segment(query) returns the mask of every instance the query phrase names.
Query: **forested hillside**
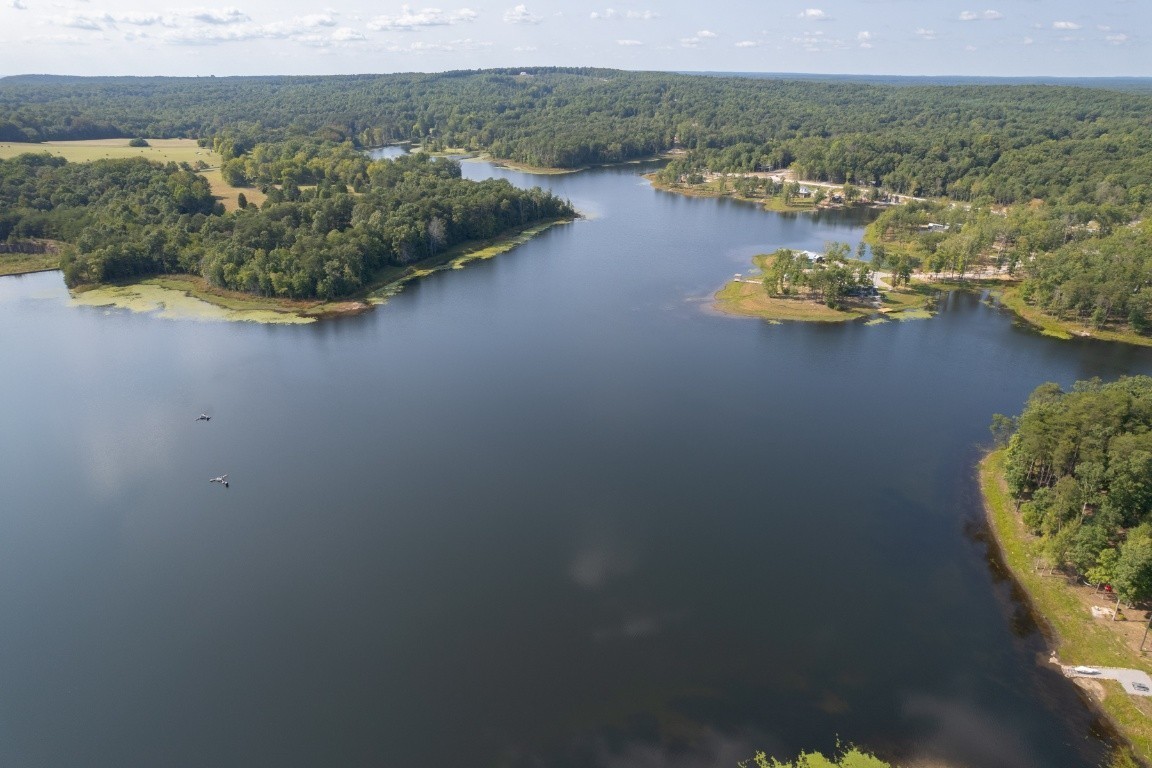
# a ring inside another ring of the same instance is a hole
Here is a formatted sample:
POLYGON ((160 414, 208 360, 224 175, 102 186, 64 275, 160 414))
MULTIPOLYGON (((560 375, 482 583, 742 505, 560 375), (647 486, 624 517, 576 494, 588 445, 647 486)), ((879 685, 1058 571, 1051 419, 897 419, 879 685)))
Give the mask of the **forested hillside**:
POLYGON ((1152 95, 1096 89, 1032 85, 891 86, 878 84, 699 76, 592 69, 534 68, 451 73, 310 77, 168 78, 69 78, 29 76, 0 79, 0 141, 146 136, 215 139, 224 156, 242 154, 259 141, 303 135, 370 145, 399 140, 490 151, 495 156, 540 166, 569 167, 633 159, 676 148, 691 151, 674 169, 708 168, 732 171, 793 166, 805 177, 883 186, 896 192, 1008 203, 1034 199, 1093 200, 1101 183, 1120 188, 1131 201, 1152 200, 1152 95))
POLYGON ((98 283, 155 274, 188 273, 201 275, 215 285, 265 296, 330 299, 348 295, 368 285, 377 270, 435 256, 459 243, 492 238, 505 231, 574 215, 569 204, 539 189, 521 190, 502 180, 475 182, 462 179, 458 162, 415 155, 375 163, 348 147, 302 143, 291 152, 257 147, 250 170, 256 178, 278 177, 264 205, 228 213, 214 200, 206 180, 186 167, 154 164, 141 159, 71 163, 46 155, 25 155, 0 163, 0 238, 49 238, 65 241, 62 264, 68 283, 98 283), (297 182, 316 185, 304 189, 297 182))

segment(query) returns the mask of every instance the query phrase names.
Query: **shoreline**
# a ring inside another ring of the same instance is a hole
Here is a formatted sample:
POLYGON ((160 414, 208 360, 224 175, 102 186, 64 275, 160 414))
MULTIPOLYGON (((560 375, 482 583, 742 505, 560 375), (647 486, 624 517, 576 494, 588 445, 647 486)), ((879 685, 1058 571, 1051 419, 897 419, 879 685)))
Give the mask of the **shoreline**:
MULTIPOLYGON (((1127 630, 1142 631, 1144 622, 1103 622, 1093 618, 1085 599, 1060 574, 1044 575, 1034 567, 1032 552, 1033 537, 1023 527, 1003 479, 1004 448, 985 454, 976 469, 985 517, 991 535, 989 556, 1001 566, 1020 590, 1026 608, 1037 624, 1051 653, 1049 663, 1131 667, 1148 670, 1152 668, 1147 658, 1137 653, 1121 635, 1127 630)), ((1124 758, 1133 758, 1141 765, 1149 765, 1152 758, 1152 701, 1138 702, 1117 683, 1109 680, 1091 680, 1077 686, 1092 708, 1107 722, 1123 745, 1110 764, 1114 766, 1132 765, 1124 758)))
POLYGON ((875 284, 883 293, 883 299, 878 302, 861 299, 850 300, 846 309, 833 309, 804 295, 778 296, 769 294, 760 281, 771 254, 759 254, 753 258, 754 273, 747 275, 737 275, 712 294, 710 309, 723 315, 755 318, 774 324, 786 322, 811 322, 828 323, 862 321, 871 324, 929 318, 934 315, 933 308, 938 292, 949 289, 935 282, 915 281, 912 285, 897 289, 884 283, 879 272, 875 284))
MULTIPOLYGON (((660 191, 692 197, 712 198, 716 199, 725 198, 756 204, 766 211, 780 213, 807 213, 834 210, 849 210, 857 208, 882 209, 889 208, 891 204, 860 202, 817 205, 806 198, 802 204, 785 203, 781 196, 761 197, 749 197, 738 194, 734 189, 721 191, 708 186, 711 182, 690 186, 682 186, 657 180, 655 173, 642 174, 653 188, 660 191)), ((843 186, 824 182, 796 180, 800 185, 830 189, 837 189, 843 186)), ((729 174, 727 178, 739 178, 739 174, 729 174)))
MULTIPOLYGON (((755 288, 751 288, 753 275, 736 277, 714 292, 711 298, 711 309, 726 315, 756 318, 770 322, 845 322, 863 319, 873 323, 896 319, 922 319, 931 316, 931 310, 924 306, 932 300, 929 294, 957 290, 973 292, 988 292, 995 305, 1011 313, 1014 319, 1040 334, 1061 340, 1089 339, 1109 343, 1121 343, 1147 347, 1152 346, 1152 337, 1138 335, 1134 332, 1095 328, 1051 316, 1025 303, 1018 295, 1019 280, 1000 277, 972 277, 961 279, 917 273, 909 286, 899 289, 878 285, 884 293, 886 306, 867 307, 861 303, 846 310, 833 310, 816 302, 798 297, 777 297, 768 295, 755 279, 755 288), (916 306, 916 295, 920 296, 920 307, 916 306), (899 298, 888 305, 894 296, 899 298)), ((763 271, 760 261, 754 260, 755 267, 763 271)))
POLYGON ((128 283, 85 285, 69 290, 74 306, 115 307, 141 312, 157 312, 166 319, 189 319, 276 324, 301 324, 365 313, 401 291, 408 283, 439 271, 462 268, 470 262, 487 259, 509 251, 556 225, 573 221, 569 219, 560 219, 512 231, 492 240, 461 244, 437 256, 402 267, 388 267, 380 271, 372 282, 351 296, 332 301, 262 297, 209 285, 203 277, 195 275, 158 275, 128 283))
POLYGON ((514 170, 533 175, 565 175, 578 173, 596 168, 611 168, 622 167, 666 160, 673 156, 669 154, 654 155, 611 163, 590 164, 574 168, 557 168, 541 166, 536 166, 507 159, 498 158, 486 152, 470 152, 466 159, 483 162, 488 162, 495 166, 514 170))

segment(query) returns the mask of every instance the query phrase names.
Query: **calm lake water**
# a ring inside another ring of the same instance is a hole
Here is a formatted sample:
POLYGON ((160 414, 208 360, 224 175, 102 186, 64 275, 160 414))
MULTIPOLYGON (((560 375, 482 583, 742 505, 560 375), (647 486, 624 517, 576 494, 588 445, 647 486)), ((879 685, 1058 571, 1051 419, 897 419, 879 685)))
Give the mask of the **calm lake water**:
POLYGON ((708 296, 759 251, 859 240, 860 218, 772 215, 732 201, 685 198, 652 190, 634 167, 539 178, 465 162, 465 174, 550 186, 588 215, 497 259, 429 277, 370 314, 307 326, 204 323, 69 305, 59 273, 0 279, 0 482, 0 764, 15 766, 287 766, 730 767, 759 749, 784 757, 849 741, 901 760, 937 758, 956 768, 1096 766, 1108 747, 1075 689, 1042 665, 1043 641, 989 564, 973 472, 994 412, 1017 413, 1036 384, 1152 372, 1152 353, 1122 346, 1043 339, 972 295, 949 295, 934 320, 878 325, 774 325, 708 313, 708 296), (229 472, 230 489, 206 480, 229 472))

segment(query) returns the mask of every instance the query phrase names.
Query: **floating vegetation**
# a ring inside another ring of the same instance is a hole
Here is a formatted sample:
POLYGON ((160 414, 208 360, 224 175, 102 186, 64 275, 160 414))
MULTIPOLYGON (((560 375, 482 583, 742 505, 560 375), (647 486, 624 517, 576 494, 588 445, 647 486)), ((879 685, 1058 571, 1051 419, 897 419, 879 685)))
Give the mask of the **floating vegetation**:
POLYGON ((933 317, 933 313, 926 309, 908 309, 900 311, 888 313, 887 318, 902 321, 908 320, 929 319, 933 317))
POLYGON ((152 313, 157 317, 165 319, 211 322, 237 321, 274 324, 301 324, 314 322, 315 318, 288 312, 265 309, 235 309, 217 305, 193 296, 184 291, 148 283, 142 283, 125 286, 104 286, 72 295, 71 302, 72 306, 114 307, 142 313, 152 313))

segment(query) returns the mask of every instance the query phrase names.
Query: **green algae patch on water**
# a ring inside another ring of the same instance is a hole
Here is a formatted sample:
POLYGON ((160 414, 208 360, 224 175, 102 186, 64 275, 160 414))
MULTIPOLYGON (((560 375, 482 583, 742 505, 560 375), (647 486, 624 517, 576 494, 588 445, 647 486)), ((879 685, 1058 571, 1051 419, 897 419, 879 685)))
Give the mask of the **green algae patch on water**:
POLYGON ((314 322, 315 318, 290 312, 256 308, 232 308, 213 303, 191 295, 186 291, 146 281, 138 284, 122 286, 103 286, 72 294, 71 302, 72 306, 111 307, 144 313, 151 313, 158 318, 210 322, 233 322, 237 321, 276 324, 301 324, 314 322))
POLYGON ((886 314, 889 319, 902 321, 924 319, 931 319, 935 314, 928 309, 906 309, 886 314))

